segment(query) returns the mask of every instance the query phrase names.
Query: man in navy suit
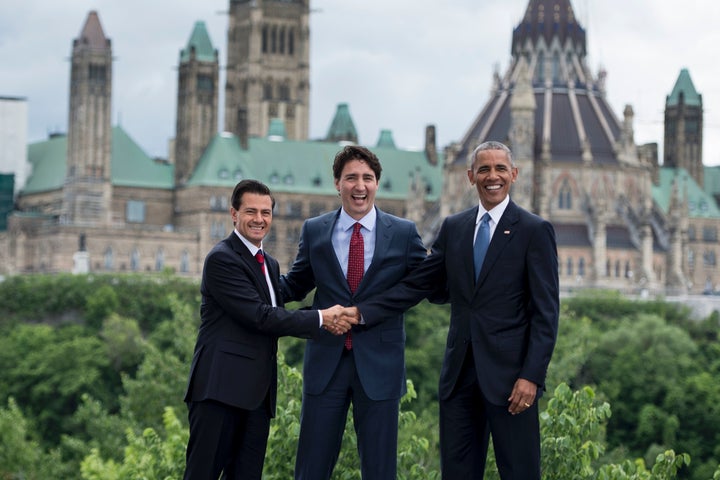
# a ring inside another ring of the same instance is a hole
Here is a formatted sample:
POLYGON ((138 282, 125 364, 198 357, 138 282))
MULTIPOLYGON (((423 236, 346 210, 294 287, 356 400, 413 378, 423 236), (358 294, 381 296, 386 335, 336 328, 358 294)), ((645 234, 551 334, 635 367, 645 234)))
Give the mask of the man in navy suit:
POLYGON ((543 392, 546 373, 556 342, 559 310, 558 263, 554 231, 550 223, 522 209, 509 199, 509 189, 519 175, 509 149, 500 142, 487 142, 478 146, 469 157, 468 179, 478 192, 479 205, 445 219, 430 255, 396 287, 370 301, 360 300, 357 305, 367 326, 372 327, 380 312, 403 311, 440 287, 445 289, 452 307, 446 350, 439 382, 441 463, 443 480, 483 478, 489 435, 492 439, 499 473, 503 480, 540 480, 540 439, 537 401, 543 392), (487 249, 480 248, 484 233, 487 249))
POLYGON ((254 180, 244 180, 237 184, 232 194, 230 212, 235 230, 210 251, 205 260, 201 285, 201 320, 185 398, 189 409, 190 439, 187 447, 185 479, 205 480, 216 479, 223 473, 223 479, 248 480, 261 478, 268 435, 270 418, 274 416, 277 384, 277 337, 287 335, 310 338, 324 331, 321 326, 339 335, 351 326, 342 317, 343 308, 339 305, 320 311, 286 311, 278 289, 279 263, 262 249, 262 240, 271 226, 274 200, 267 186, 254 180))
MULTIPOLYGON (((395 480, 397 467, 397 434, 400 397, 406 392, 403 312, 389 313, 377 310, 374 325, 354 325, 348 338, 340 338, 324 333, 305 344, 303 394, 300 432, 295 473, 296 480, 326 480, 330 478, 339 454, 348 410, 351 402, 363 480, 395 480)), ((413 223, 386 213, 373 205, 382 169, 377 156, 363 146, 346 146, 334 157, 333 177, 343 206, 338 210, 307 220, 303 226, 296 259, 289 273, 280 280, 287 300, 301 300, 315 287, 313 308, 323 308, 336 304, 351 305, 383 292, 395 284, 424 259, 427 253, 413 223), (356 234, 361 245, 358 272, 354 273, 352 240, 356 234), (357 287, 352 279, 362 277, 357 287)))

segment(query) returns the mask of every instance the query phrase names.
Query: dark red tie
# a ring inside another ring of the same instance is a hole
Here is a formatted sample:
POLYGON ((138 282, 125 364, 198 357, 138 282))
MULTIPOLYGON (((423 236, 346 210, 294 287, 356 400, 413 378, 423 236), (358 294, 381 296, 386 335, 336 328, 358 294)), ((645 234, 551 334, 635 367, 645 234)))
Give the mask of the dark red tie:
MULTIPOLYGON (((354 295, 362 279, 364 271, 364 241, 361 232, 361 223, 355 223, 350 240, 347 274, 347 279, 350 290, 354 295)), ((348 332, 345 341, 345 348, 349 350, 352 349, 352 341, 351 332, 348 332)))
POLYGON ((255 257, 259 264, 260 264, 263 275, 265 274, 265 258, 263 253, 262 250, 258 250, 258 251, 255 256, 255 257))

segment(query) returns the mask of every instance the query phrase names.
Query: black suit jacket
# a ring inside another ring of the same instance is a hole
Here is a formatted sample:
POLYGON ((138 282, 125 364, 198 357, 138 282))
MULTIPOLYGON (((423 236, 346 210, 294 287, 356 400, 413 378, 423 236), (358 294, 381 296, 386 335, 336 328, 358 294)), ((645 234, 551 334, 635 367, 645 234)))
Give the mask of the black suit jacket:
POLYGON ((214 400, 230 406, 251 410, 259 407, 269 391, 271 414, 274 415, 277 383, 277 337, 287 335, 309 338, 321 332, 317 311, 288 311, 282 308, 282 299, 278 289, 279 269, 278 262, 265 252, 265 264, 276 292, 278 307, 272 307, 269 290, 259 264, 234 231, 210 251, 205 260, 201 286, 201 322, 191 367, 185 401, 214 400))
POLYGON ((510 201, 493 234, 478 281, 474 279, 473 256, 473 238, 478 209, 474 207, 445 219, 431 253, 419 267, 408 275, 399 285, 380 296, 358 304, 361 313, 372 317, 377 311, 407 309, 438 289, 445 288, 451 305, 451 318, 439 387, 440 398, 448 398, 454 386, 471 341, 479 385, 487 399, 494 404, 505 405, 517 378, 527 379, 539 385, 538 397, 542 394, 547 370, 556 341, 559 311, 558 263, 554 230, 550 223, 522 209, 510 201))

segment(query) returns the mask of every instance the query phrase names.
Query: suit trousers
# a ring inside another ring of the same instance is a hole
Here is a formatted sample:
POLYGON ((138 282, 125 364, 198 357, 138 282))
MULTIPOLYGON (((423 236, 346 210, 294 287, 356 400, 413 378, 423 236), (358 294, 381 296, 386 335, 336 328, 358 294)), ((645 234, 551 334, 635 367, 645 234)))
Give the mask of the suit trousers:
POLYGON ((246 410, 230 406, 211 400, 188 403, 190 431, 190 440, 187 448, 184 480, 201 480, 218 479, 222 471, 222 480, 261 480, 269 430, 270 418, 267 401, 255 410, 246 410))
POLYGON ((397 472, 397 445, 399 406, 399 399, 376 401, 367 396, 358 377, 352 351, 345 350, 337 368, 326 390, 320 395, 303 394, 300 436, 296 461, 295 480, 328 480, 331 476, 339 455, 349 407, 351 400, 353 407, 353 421, 355 429, 363 480, 395 480, 397 472))
POLYGON ((520 414, 512 415, 508 412, 508 405, 495 405, 487 401, 478 384, 472 351, 472 347, 468 344, 467 352, 456 384, 449 398, 440 400, 440 432, 441 466, 443 480, 479 480, 483 478, 490 435, 492 438, 498 470, 501 480, 540 480, 540 440, 537 402, 520 414))

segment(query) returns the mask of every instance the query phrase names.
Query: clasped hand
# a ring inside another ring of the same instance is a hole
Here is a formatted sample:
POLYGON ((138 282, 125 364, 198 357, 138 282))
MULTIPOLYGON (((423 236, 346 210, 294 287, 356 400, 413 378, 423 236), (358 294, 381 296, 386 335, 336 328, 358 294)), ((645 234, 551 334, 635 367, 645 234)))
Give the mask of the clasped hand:
POLYGON ((322 318, 322 327, 334 335, 341 335, 345 333, 354 325, 358 324, 360 319, 360 315, 357 307, 344 307, 340 305, 336 305, 327 309, 321 310, 322 318))

